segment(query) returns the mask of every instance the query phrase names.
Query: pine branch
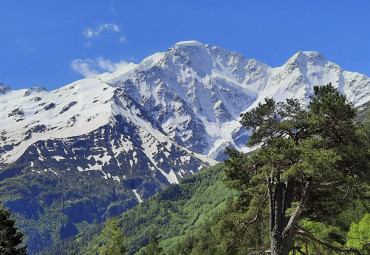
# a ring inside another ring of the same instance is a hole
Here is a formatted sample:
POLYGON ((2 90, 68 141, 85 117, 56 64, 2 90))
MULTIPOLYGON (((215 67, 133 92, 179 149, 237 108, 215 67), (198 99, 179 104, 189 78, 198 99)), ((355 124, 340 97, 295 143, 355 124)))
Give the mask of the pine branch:
POLYGON ((296 234, 299 234, 312 240, 320 244, 325 246, 330 249, 337 252, 342 252, 349 253, 353 252, 357 254, 362 255, 362 253, 357 249, 351 248, 347 249, 338 247, 333 245, 318 238, 314 236, 310 233, 307 231, 302 230, 304 229, 300 229, 295 231, 296 234))
POLYGON ((266 204, 267 199, 268 201, 268 196, 265 196, 265 197, 260 206, 260 207, 253 220, 249 221, 245 223, 243 223, 243 229, 246 229, 249 225, 253 224, 258 221, 258 220, 262 214, 264 208, 266 204))

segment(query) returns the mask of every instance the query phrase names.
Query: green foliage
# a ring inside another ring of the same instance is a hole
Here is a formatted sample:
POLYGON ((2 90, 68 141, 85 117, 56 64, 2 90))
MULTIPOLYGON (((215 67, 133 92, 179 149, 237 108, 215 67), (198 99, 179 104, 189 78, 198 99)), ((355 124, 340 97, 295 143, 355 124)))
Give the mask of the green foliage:
POLYGON ((356 248, 360 250, 364 250, 364 252, 370 253, 370 215, 368 212, 357 225, 354 221, 351 225, 350 230, 348 233, 346 246, 356 248))
POLYGON ((11 216, 11 211, 6 210, 0 205, 0 254, 11 255, 26 254, 26 246, 19 247, 22 243, 23 233, 18 231, 15 225, 15 219, 10 218, 11 216))
POLYGON ((89 245, 82 250, 82 253, 87 255, 91 254, 92 255, 98 254, 105 255, 122 255, 127 253, 125 243, 125 239, 122 233, 120 228, 118 226, 118 218, 109 218, 106 223, 104 227, 100 234, 96 235, 93 239, 89 244, 89 245))
MULTIPOLYGON (((249 219, 246 214, 247 208, 238 202, 239 198, 228 200, 225 210, 211 219, 203 226, 202 231, 194 235, 190 234, 179 242, 176 247, 170 250, 169 255, 192 255, 215 254, 223 255, 230 254, 236 255, 253 254, 265 254, 265 251, 269 245, 269 224, 268 219, 261 219, 252 224, 248 224, 249 219)), ((332 225, 325 223, 306 220, 299 221, 300 226, 311 233, 316 237, 338 247, 345 249, 346 235, 353 219, 360 218, 365 214, 366 208, 362 206, 361 200, 357 200, 354 207, 349 208, 333 218, 337 219, 332 225)), ((295 247, 301 247, 301 251, 310 254, 342 254, 338 251, 330 252, 327 247, 307 239, 296 237, 295 247)), ((348 252, 343 254, 349 254, 348 252)))
MULTIPOLYGON (((307 231, 312 234, 317 238, 321 240, 325 240, 332 245, 338 247, 342 247, 344 243, 345 234, 338 226, 334 226, 319 222, 304 220, 300 222, 301 227, 307 231)), ((299 235, 296 239, 295 245, 298 247, 302 247, 300 250, 306 254, 324 254, 330 252, 326 246, 321 245, 318 243, 309 239, 302 238, 301 239, 299 235)))
POLYGON ((143 250, 143 255, 159 255, 162 253, 163 249, 164 248, 160 247, 159 242, 160 240, 155 231, 152 231, 149 238, 149 243, 143 250))
POLYGON ((175 248, 171 250, 170 255, 176 255, 181 254, 186 255, 188 254, 197 255, 210 254, 208 255, 245 254, 252 253, 258 251, 261 246, 266 246, 268 242, 268 222, 263 219, 259 220, 256 224, 249 224, 249 220, 246 216, 245 212, 247 208, 245 208, 236 200, 229 198, 225 210, 211 219, 203 226, 202 231, 195 235, 190 233, 187 237, 177 244, 175 248))

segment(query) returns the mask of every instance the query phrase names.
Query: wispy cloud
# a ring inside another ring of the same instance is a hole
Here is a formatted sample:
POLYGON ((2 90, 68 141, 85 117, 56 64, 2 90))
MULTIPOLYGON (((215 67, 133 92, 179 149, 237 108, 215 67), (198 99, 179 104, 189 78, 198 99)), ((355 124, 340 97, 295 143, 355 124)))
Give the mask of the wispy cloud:
POLYGON ((92 59, 76 59, 72 61, 71 66, 72 70, 83 75, 85 77, 92 77, 104 72, 108 72, 106 71, 112 72, 116 70, 120 67, 128 65, 129 63, 123 60, 122 60, 118 62, 112 62, 112 61, 108 59, 104 59, 103 57, 99 57, 94 60, 92 59))
POLYGON ((117 15, 118 13, 118 12, 115 7, 111 4, 109 6, 110 10, 112 13, 117 15))
POLYGON ((120 28, 119 26, 115 24, 111 24, 107 23, 108 24, 102 24, 98 26, 95 28, 86 28, 83 32, 82 34, 86 37, 88 38, 95 37, 99 35, 104 31, 120 32, 120 28))
POLYGON ((122 43, 126 41, 126 37, 125 36, 121 36, 119 39, 119 42, 122 43))

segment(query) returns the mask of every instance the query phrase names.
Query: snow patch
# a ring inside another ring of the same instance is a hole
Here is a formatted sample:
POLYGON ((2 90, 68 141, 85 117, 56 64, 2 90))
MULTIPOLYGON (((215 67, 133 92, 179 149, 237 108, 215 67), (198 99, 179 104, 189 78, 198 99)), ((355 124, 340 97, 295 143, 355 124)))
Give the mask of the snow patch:
POLYGON ((57 161, 59 162, 60 160, 65 159, 64 157, 60 156, 52 156, 52 158, 53 158, 57 161))
POLYGON ((139 203, 142 203, 143 201, 140 196, 137 192, 137 191, 138 190, 134 189, 132 190, 136 197, 139 203))
POLYGON ((166 177, 166 178, 170 184, 178 184, 179 182, 176 175, 172 169, 171 169, 169 173, 167 173, 164 171, 158 168, 158 169, 162 174, 162 175, 166 177))
POLYGON ((112 176, 112 179, 120 183, 121 180, 119 176, 117 174, 116 176, 112 176))

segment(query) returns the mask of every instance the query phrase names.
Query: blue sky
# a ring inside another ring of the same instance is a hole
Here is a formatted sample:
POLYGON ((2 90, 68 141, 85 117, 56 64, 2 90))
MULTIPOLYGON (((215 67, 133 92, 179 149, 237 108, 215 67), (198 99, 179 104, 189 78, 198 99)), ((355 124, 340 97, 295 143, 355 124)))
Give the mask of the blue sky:
POLYGON ((370 1, 340 1, 284 0, 278 1, 268 0, 230 0, 226 1, 190 0, 67 0, 60 1, 40 0, 0 0, 0 81, 14 89, 43 86, 50 90, 55 89, 87 76, 104 71, 114 70, 118 66, 131 62, 138 63, 144 58, 157 52, 165 51, 178 41, 197 40, 203 43, 220 46, 226 49, 239 52, 248 58, 254 58, 271 66, 280 66, 299 50, 313 50, 320 51, 330 60, 340 65, 346 70, 359 72, 370 76, 370 1))

